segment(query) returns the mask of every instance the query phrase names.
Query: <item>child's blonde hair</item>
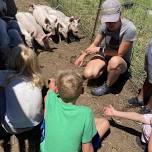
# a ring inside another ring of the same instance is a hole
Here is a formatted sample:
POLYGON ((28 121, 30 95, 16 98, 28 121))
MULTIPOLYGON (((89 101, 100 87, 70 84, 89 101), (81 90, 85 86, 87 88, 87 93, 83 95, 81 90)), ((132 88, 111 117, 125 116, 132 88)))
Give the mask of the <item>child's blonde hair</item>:
POLYGON ((79 74, 72 71, 63 71, 65 72, 60 72, 60 73, 57 80, 57 85, 59 92, 60 97, 62 98, 64 102, 72 102, 79 97, 79 96, 82 92, 83 82, 82 76, 79 74))
POLYGON ((14 71, 14 73, 8 77, 8 81, 9 81, 18 76, 22 75, 27 77, 30 78, 34 85, 39 86, 43 86, 44 84, 44 82, 41 73, 40 68, 38 62, 37 56, 33 50, 27 47, 22 44, 20 45, 19 45, 10 50, 10 52, 8 60, 8 69, 14 71))

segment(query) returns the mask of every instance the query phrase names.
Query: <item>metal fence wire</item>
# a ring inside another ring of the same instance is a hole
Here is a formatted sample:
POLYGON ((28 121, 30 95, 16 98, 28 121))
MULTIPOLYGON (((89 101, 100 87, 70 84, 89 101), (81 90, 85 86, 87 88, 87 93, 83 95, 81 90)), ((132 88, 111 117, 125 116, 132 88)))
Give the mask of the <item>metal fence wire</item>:
MULTIPOLYGON (((146 47, 151 37, 152 39, 152 1, 150 0, 120 0, 122 5, 122 16, 129 19, 129 20, 134 21, 133 22, 137 28, 137 39, 133 49, 132 58, 131 69, 130 67, 132 77, 131 78, 132 82, 138 87, 140 87, 143 82, 145 78, 144 65, 144 56, 146 47)), ((91 39, 95 36, 98 31, 100 24, 100 7, 103 0, 49 0, 51 6, 60 10, 70 17, 70 15, 75 16, 77 16, 81 18, 81 29, 88 38, 91 39)))

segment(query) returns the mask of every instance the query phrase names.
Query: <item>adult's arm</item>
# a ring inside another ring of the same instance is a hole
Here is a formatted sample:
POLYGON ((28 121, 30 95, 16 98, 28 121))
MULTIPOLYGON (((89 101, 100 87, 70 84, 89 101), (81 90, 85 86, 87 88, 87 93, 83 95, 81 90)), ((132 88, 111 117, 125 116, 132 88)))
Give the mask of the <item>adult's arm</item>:
POLYGON ((92 144, 93 143, 86 143, 82 144, 82 151, 85 152, 94 152, 94 150, 92 144))
POLYGON ((76 60, 74 64, 77 66, 81 66, 83 62, 86 57, 87 56, 94 53, 99 52, 100 47, 99 46, 104 38, 104 35, 102 34, 97 34, 96 38, 95 39, 91 45, 84 51, 82 53, 76 60))
POLYGON ((128 51, 131 47, 132 47, 133 43, 134 42, 122 41, 120 45, 118 50, 111 51, 106 49, 104 53, 106 56, 118 56, 123 57, 128 51))
POLYGON ((99 33, 99 35, 98 33, 94 41, 93 42, 85 51, 87 54, 92 54, 98 52, 99 52, 100 46, 101 43, 104 38, 105 37, 103 33, 99 33))

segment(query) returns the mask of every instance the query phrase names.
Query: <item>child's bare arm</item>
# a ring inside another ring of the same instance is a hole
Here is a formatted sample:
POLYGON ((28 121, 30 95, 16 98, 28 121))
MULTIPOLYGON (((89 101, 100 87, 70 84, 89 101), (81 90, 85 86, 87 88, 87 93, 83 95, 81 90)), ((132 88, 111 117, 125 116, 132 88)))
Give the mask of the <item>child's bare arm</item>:
POLYGON ((56 85, 56 80, 54 78, 50 78, 52 79, 49 79, 49 89, 55 91, 53 92, 58 93, 58 89, 56 85))
POLYGON ((104 108, 104 115, 107 116, 113 116, 127 119, 135 121, 138 121, 146 124, 150 124, 150 122, 148 122, 144 119, 144 115, 136 113, 137 112, 124 112, 116 110, 110 105, 109 106, 104 108))
POLYGON ((85 152, 94 152, 94 150, 92 144, 93 143, 84 143, 86 144, 82 144, 82 151, 85 152))
POLYGON ((148 152, 152 152, 152 131, 150 137, 148 144, 148 152))
MULTIPOLYGON (((48 80, 48 86, 49 84, 48 88, 49 86, 49 90, 53 90, 55 93, 58 93, 58 89, 56 85, 56 80, 52 78, 48 80)), ((46 101, 46 95, 44 98, 44 101, 46 101)))

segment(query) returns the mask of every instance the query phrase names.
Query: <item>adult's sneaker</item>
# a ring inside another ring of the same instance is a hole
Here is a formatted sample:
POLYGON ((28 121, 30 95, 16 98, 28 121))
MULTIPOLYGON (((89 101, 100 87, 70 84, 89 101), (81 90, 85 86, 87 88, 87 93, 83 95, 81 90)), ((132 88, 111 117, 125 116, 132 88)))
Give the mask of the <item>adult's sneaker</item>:
POLYGON ((139 109, 138 113, 143 114, 145 114, 152 113, 152 109, 150 109, 150 108, 146 106, 142 106, 140 110, 139 109))
POLYGON ((105 82, 102 86, 94 88, 91 89, 91 94, 97 96, 101 96, 107 94, 111 92, 112 88, 108 86, 107 85, 105 82))
POLYGON ((136 97, 129 99, 128 102, 130 105, 135 106, 144 106, 144 104, 143 100, 137 99, 139 98, 136 97))

